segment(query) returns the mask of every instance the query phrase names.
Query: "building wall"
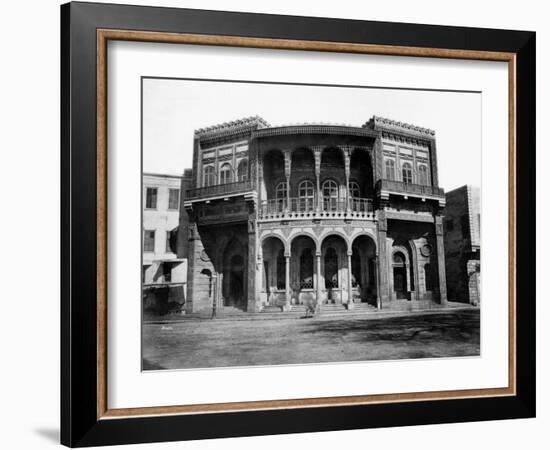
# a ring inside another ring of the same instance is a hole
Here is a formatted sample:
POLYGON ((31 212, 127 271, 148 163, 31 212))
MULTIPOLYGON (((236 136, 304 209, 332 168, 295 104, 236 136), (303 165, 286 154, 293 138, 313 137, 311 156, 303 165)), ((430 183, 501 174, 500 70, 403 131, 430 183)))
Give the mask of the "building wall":
POLYGON ((463 186, 447 193, 446 196, 445 217, 444 225, 445 229, 445 252, 448 294, 450 300, 478 305, 480 301, 479 291, 480 275, 480 200, 479 189, 469 186, 463 186))
MULTIPOLYGON (((228 305, 255 312, 269 306, 288 307, 313 301, 317 304, 336 303, 352 307, 354 302, 369 302, 380 307, 396 300, 445 302, 447 298, 442 221, 443 195, 437 184, 437 170, 434 133, 427 129, 379 118, 372 119, 361 128, 334 126, 293 126, 269 129, 259 118, 250 118, 200 130, 195 133, 194 185, 185 204, 188 211, 180 216, 180 236, 188 222, 188 297, 185 310, 192 312, 228 305), (243 158, 249 161, 248 175, 251 185, 224 188, 224 184, 234 182, 237 176, 234 171, 228 179, 221 179, 220 170, 223 164, 231 164, 233 172, 243 158), (301 207, 298 187, 306 179, 314 185, 314 207, 301 207), (323 185, 325 179, 338 183, 336 209, 326 209, 323 185), (386 178, 385 161, 389 158, 395 162, 394 184, 378 189, 378 182, 386 178), (314 266, 310 283, 302 281, 300 257, 304 252, 314 266), (358 181, 359 200, 364 209, 352 210, 348 181, 358 181), (403 179, 402 165, 408 162, 411 166, 410 180, 403 179), (279 183, 288 185, 282 202, 276 188, 279 183), (204 174, 207 167, 212 167, 214 175, 207 184, 204 174), (353 264, 365 273, 354 274, 353 264), (355 238, 363 236, 360 245, 354 245, 355 238), (425 177, 420 172, 420 167, 425 167, 425 177)), ((184 239, 180 239, 178 254, 185 255, 184 239)))
POLYGON ((182 197, 182 177, 173 175, 155 174, 145 173, 143 177, 143 199, 142 239, 143 259, 142 264, 143 300, 144 310, 156 313, 165 313, 170 309, 170 305, 184 304, 186 295, 187 258, 178 258, 178 238, 182 197), (145 234, 151 230, 155 231, 153 251, 145 251, 145 234), (148 188, 156 189, 156 204, 151 209, 147 204, 147 192, 148 188), (178 197, 174 208, 169 207, 170 189, 177 190, 178 197))

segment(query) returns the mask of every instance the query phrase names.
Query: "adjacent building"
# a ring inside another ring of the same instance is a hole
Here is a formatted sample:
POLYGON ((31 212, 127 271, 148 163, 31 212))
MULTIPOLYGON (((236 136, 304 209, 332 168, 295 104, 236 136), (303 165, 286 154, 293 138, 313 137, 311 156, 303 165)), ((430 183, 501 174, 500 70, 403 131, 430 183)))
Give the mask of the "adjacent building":
POLYGON ((454 301, 468 303, 474 305, 480 305, 480 190, 476 187, 467 185, 451 191, 446 194, 445 222, 445 250, 448 298, 454 301))
MULTIPOLYGON (((385 307, 392 303, 411 302, 416 304, 445 303, 447 298, 443 229, 445 194, 439 186, 435 131, 375 116, 361 126, 310 124, 271 127, 265 120, 256 116, 195 130, 190 187, 184 195, 178 254, 169 265, 188 256, 186 311, 194 312, 214 307, 232 307, 256 313, 267 308, 293 309, 310 305, 317 309, 330 308, 385 307)), ((160 230, 158 239, 165 239, 160 230)))
POLYGON ((174 175, 143 173, 143 216, 142 225, 143 229, 142 254, 142 276, 144 303, 145 309, 150 309, 161 312, 168 308, 169 303, 184 303, 186 286, 187 270, 187 258, 177 256, 178 230, 182 208, 182 185, 185 177, 174 175))

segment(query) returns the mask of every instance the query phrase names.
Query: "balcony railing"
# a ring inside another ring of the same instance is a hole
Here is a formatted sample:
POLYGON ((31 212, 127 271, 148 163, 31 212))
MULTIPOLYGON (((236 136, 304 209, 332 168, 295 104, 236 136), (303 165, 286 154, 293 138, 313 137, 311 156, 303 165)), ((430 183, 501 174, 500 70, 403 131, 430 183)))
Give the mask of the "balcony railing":
POLYGON ((186 198, 191 199, 205 197, 212 197, 237 194, 250 191, 254 189, 254 184, 252 180, 245 181, 241 181, 229 183, 189 189, 186 192, 186 198))
POLYGON ((325 198, 319 206, 315 198, 290 198, 289 200, 285 199, 274 199, 263 201, 260 208, 260 218, 265 219, 288 218, 313 217, 347 217, 349 212, 349 217, 364 217, 371 216, 374 212, 373 204, 371 199, 363 198, 354 198, 350 199, 350 208, 348 209, 346 200, 338 198, 325 198))
POLYGON ((444 190, 438 187, 423 185, 409 183, 405 183, 400 181, 388 180, 382 179, 377 182, 376 187, 376 192, 380 194, 380 191, 387 191, 420 196, 431 196, 444 197, 444 190))

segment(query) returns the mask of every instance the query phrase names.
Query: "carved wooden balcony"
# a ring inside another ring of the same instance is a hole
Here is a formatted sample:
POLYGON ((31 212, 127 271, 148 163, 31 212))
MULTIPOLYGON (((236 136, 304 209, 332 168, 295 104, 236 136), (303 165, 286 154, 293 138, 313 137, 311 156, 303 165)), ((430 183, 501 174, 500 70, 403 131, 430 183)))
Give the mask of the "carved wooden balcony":
POLYGON ((375 191, 377 196, 382 198, 386 197, 390 194, 395 194, 425 198, 431 198, 439 200, 445 198, 444 191, 442 188, 432 186, 408 183, 400 181, 381 179, 376 184, 375 191))
POLYGON ((199 188, 194 188, 186 190, 186 200, 194 200, 214 198, 222 198, 228 196, 232 196, 249 192, 254 190, 255 186, 252 180, 248 180, 246 181, 241 181, 229 183, 213 185, 199 188))
POLYGON ((338 198, 325 198, 320 203, 314 198, 290 198, 289 200, 285 199, 273 199, 263 201, 260 206, 260 218, 264 220, 273 219, 293 219, 310 218, 314 219, 319 218, 372 218, 374 214, 373 202, 372 199, 362 198, 351 198, 349 204, 349 208, 346 200, 338 198))

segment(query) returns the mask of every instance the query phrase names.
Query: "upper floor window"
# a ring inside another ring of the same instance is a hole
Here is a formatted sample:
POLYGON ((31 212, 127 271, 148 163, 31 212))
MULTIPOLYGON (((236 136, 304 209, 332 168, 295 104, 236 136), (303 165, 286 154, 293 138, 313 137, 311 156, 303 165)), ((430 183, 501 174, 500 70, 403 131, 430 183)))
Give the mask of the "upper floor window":
POLYGON ((170 188, 169 191, 169 196, 168 209, 171 210, 178 210, 179 208, 179 198, 180 190, 175 188, 170 188))
POLYGON ((323 197, 328 198, 338 198, 338 184, 333 180, 325 180, 322 187, 323 193, 323 197))
POLYGON ((299 207, 301 211, 311 211, 314 207, 314 201, 315 193, 313 182, 309 180, 304 180, 299 184, 298 189, 299 203, 299 207))
POLYGON ((408 184, 412 184, 412 167, 410 163, 406 162, 402 164, 402 180, 403 182, 408 184))
POLYGON ((232 168, 230 164, 226 163, 221 166, 220 173, 220 184, 224 184, 229 183, 233 181, 232 172, 232 168))
POLYGON ((286 199, 287 197, 287 182, 285 181, 277 184, 276 189, 276 199, 286 199))
POLYGON ((143 251, 146 252, 154 252, 155 248, 155 230, 145 230, 144 233, 144 240, 143 251))
POLYGON ((427 166, 422 164, 418 166, 418 183, 422 185, 428 185, 428 177, 427 166))
POLYGON ((354 181, 351 181, 349 185, 349 194, 351 198, 359 198, 361 197, 360 192, 360 188, 358 183, 354 181))
POLYGON ((300 198, 311 199, 313 199, 314 195, 314 189, 313 182, 309 180, 303 180, 299 185, 298 194, 300 198))
POLYGON ((338 206, 338 184, 333 180, 325 180, 322 187, 324 208, 326 210, 336 210, 338 206))
POLYGON ((158 188, 148 187, 146 190, 146 206, 145 204, 146 209, 156 209, 157 207, 157 200, 158 188))
POLYGON ((237 181, 247 181, 248 177, 248 163, 247 159, 244 159, 239 162, 237 170, 237 181))
POLYGON ((385 164, 385 178, 389 180, 395 180, 395 161, 392 159, 386 159, 385 164))
POLYGON ((207 166, 204 170, 204 181, 203 185, 206 186, 211 186, 216 184, 216 180, 215 171, 213 166, 207 166))

